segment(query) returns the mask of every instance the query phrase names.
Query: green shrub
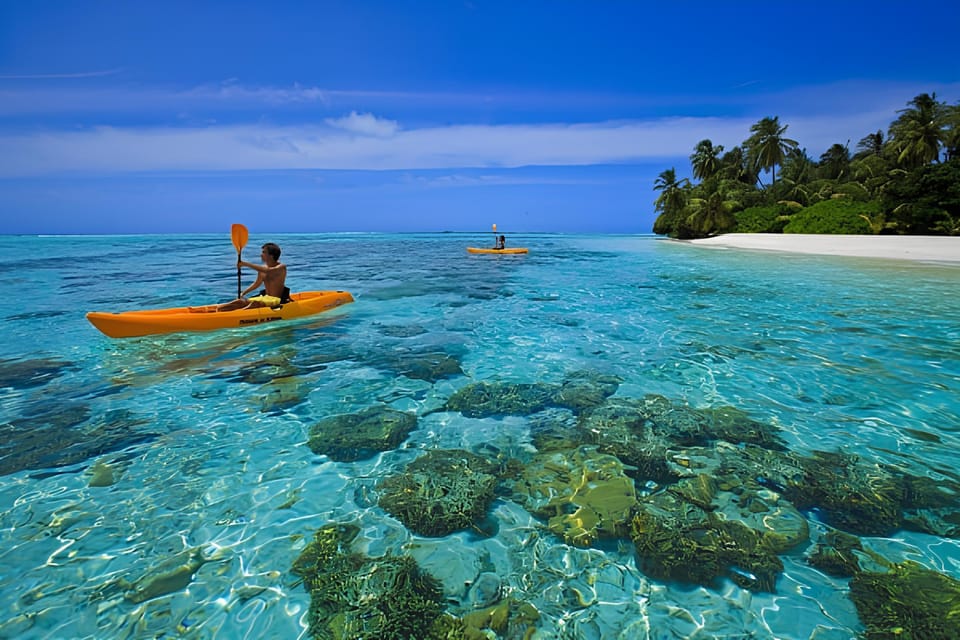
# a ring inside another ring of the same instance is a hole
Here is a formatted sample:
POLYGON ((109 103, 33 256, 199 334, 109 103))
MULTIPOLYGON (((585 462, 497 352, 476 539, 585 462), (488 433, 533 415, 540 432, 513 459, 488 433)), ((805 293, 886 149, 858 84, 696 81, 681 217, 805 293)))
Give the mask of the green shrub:
POLYGON ((870 223, 861 216, 865 216, 871 219, 881 211, 880 204, 876 202, 859 202, 844 198, 821 201, 794 214, 789 222, 783 229, 783 233, 828 234, 873 234, 870 223))
POLYGON ((785 216, 790 213, 790 208, 782 205, 774 205, 772 206, 761 206, 751 207, 735 213, 736 223, 735 231, 741 233, 781 233, 787 223, 785 216))
POLYGON ((868 202, 870 199, 870 195, 867 189, 857 182, 849 182, 836 185, 833 198, 838 195, 842 195, 852 200, 860 202, 868 202))

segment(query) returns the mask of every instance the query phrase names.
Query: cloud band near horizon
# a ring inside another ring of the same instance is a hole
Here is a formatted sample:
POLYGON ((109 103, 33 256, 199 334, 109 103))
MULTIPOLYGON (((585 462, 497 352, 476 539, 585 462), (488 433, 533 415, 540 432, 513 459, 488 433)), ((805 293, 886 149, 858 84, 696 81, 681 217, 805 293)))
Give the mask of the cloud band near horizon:
MULTIPOLYGON (((278 126, 249 124, 197 127, 93 127, 80 130, 0 134, 0 147, 6 150, 0 159, 0 177, 9 178, 80 173, 120 173, 165 171, 338 170, 399 170, 469 168, 512 168, 524 166, 573 166, 652 162, 683 164, 700 140, 708 139, 729 149, 747 139, 753 118, 672 118, 578 124, 494 125, 460 125, 404 129, 394 121, 354 112, 343 117, 326 119, 323 125, 278 126)), ((887 111, 850 114, 839 117, 781 117, 781 123, 789 125, 788 134, 816 156, 831 144, 855 139, 888 125, 892 116, 887 111)))

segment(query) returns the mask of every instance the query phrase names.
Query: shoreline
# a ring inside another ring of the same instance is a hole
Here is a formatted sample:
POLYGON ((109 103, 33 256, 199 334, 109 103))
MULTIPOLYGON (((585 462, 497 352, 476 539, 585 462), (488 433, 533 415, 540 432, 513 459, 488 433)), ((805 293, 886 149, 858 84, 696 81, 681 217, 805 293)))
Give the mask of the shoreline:
POLYGON ((680 241, 695 245, 710 248, 741 249, 808 254, 960 264, 960 236, 903 236, 800 234, 758 234, 733 233, 708 238, 680 241))

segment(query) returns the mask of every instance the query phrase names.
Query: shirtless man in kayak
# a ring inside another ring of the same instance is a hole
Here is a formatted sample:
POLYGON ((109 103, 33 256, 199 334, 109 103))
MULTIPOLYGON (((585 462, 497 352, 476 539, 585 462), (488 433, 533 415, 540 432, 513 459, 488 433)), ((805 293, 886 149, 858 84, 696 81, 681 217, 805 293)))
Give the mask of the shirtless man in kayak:
POLYGON ((253 269, 259 273, 255 282, 245 289, 238 299, 218 307, 217 311, 231 311, 242 308, 273 307, 285 302, 284 297, 285 289, 286 265, 279 262, 281 249, 276 243, 267 243, 262 246, 261 257, 264 265, 259 265, 243 261, 238 261, 238 268, 245 267, 253 269), (264 289, 261 294, 247 299, 245 295, 263 285, 264 289))

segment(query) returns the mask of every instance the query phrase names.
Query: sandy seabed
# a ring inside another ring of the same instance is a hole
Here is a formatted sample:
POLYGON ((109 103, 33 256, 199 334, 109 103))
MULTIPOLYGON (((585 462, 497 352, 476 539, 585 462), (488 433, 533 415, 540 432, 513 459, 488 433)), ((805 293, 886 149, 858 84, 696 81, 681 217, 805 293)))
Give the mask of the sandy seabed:
POLYGON ((897 236, 851 235, 783 234, 727 234, 709 238, 687 241, 698 246, 787 252, 811 254, 862 257, 922 261, 960 263, 960 237, 942 236, 897 236))

